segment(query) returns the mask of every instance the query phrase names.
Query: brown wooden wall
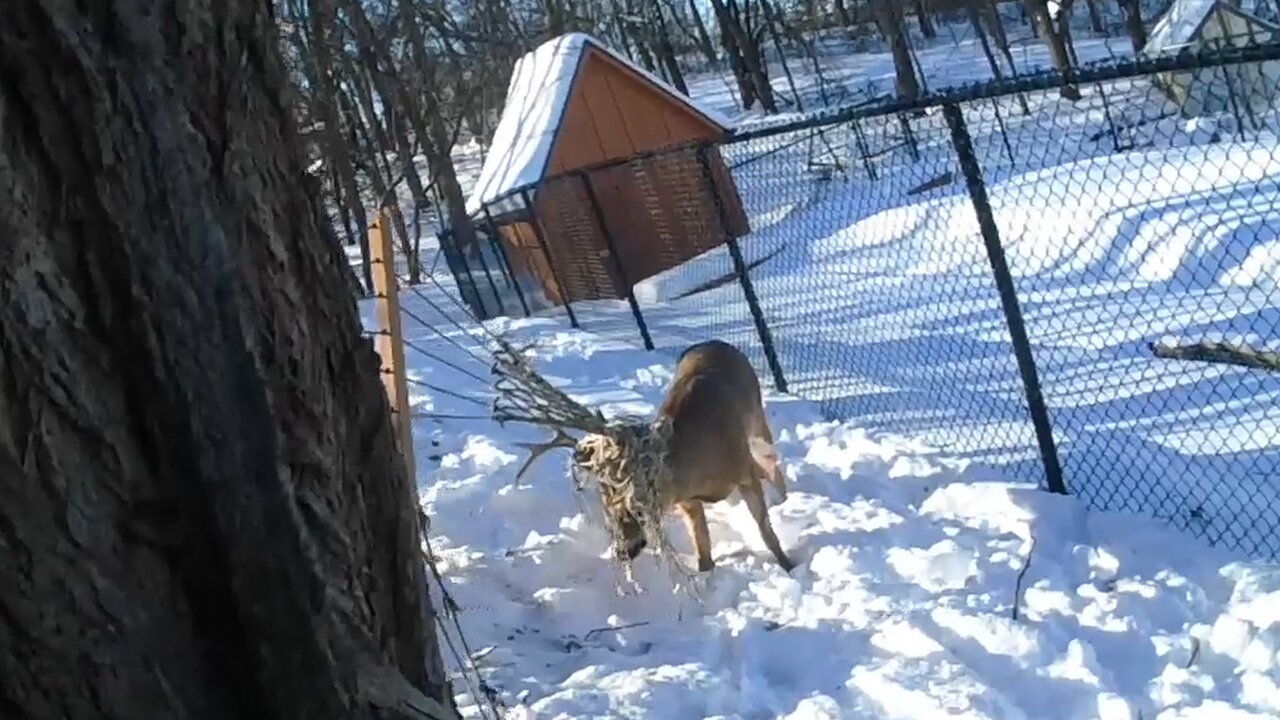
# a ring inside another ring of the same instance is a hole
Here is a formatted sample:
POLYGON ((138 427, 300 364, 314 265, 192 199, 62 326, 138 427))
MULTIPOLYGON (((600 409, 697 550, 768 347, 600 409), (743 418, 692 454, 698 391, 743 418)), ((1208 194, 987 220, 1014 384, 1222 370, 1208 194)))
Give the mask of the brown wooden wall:
MULTIPOLYGON (((730 232, 739 237, 750 231, 740 196, 717 148, 707 149, 716 188, 714 193, 695 150, 662 154, 589 174, 605 218, 605 224, 625 265, 628 279, 632 284, 674 267, 725 242, 725 230, 715 197, 725 204, 730 232)), ((606 54, 590 48, 580 66, 550 158, 547 176, 699 140, 714 141, 723 137, 723 131, 655 88, 606 54)), ((543 255, 528 226, 515 226, 502 232, 513 256, 535 254, 520 261, 542 280, 549 300, 560 303, 566 290, 571 301, 625 297, 625 290, 608 259, 603 231, 593 211, 580 176, 549 181, 535 192, 534 207, 565 287, 556 287, 548 268, 539 267, 543 255)))

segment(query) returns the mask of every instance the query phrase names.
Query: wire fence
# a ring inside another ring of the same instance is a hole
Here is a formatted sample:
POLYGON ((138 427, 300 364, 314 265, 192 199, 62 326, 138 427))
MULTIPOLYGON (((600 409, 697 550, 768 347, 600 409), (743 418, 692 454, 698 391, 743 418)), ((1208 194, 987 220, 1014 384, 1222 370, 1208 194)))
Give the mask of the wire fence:
POLYGON ((516 191, 486 210, 481 232, 499 269, 490 269, 492 301, 482 315, 568 312, 573 325, 658 348, 676 348, 713 336, 739 345, 774 387, 819 401, 829 416, 923 437, 933 445, 1055 491, 1075 493, 1092 507, 1153 515, 1219 544, 1262 557, 1280 558, 1280 418, 1273 408, 1280 389, 1275 350, 1280 322, 1280 45, 1258 45, 1003 81, 849 110, 574 171, 516 191), (495 302, 519 288, 523 304, 495 302))

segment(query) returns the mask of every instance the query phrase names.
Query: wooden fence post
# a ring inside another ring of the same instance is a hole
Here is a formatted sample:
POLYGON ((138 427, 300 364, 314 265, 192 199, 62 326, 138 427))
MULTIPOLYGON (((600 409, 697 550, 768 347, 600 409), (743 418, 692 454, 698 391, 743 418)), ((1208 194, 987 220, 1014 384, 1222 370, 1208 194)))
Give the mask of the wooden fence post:
POLYGON ((410 482, 416 484, 416 473, 406 371, 398 288, 394 261, 395 257, 387 210, 380 208, 370 229, 370 243, 378 329, 378 350, 381 360, 381 374, 390 405, 396 441, 402 455, 410 482))

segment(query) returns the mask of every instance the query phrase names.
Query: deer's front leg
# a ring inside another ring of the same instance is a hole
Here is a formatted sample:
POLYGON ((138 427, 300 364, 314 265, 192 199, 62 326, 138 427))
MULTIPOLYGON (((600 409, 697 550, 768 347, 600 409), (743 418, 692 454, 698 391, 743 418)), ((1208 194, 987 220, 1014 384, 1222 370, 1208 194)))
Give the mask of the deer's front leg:
POLYGON ((680 503, 679 507, 685 519, 686 525, 697 555, 699 572, 706 572, 714 568, 714 562, 711 555, 711 545, 708 527, 702 502, 695 500, 680 503))

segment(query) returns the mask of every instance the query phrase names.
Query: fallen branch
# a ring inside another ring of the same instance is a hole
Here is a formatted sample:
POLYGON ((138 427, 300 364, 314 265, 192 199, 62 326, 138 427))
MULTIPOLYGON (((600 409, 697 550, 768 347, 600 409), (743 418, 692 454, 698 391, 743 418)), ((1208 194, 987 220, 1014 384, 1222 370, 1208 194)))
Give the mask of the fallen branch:
POLYGON ((640 621, 632 623, 616 626, 599 627, 588 631, 583 637, 583 641, 588 641, 596 634, 602 634, 608 632, 617 632, 628 629, 650 625, 649 621, 640 621))
POLYGON ((1198 638, 1192 637, 1191 642, 1192 649, 1188 659, 1183 669, 1189 669, 1194 665, 1199 656, 1201 648, 1201 644, 1198 638))
POLYGON ((1259 350, 1242 345, 1219 342, 1202 341, 1202 342, 1183 345, 1176 345, 1149 343, 1148 346, 1153 356, 1164 359, 1182 360, 1234 365, 1280 373, 1280 353, 1271 351, 1259 350))
POLYGON ((1013 620, 1019 620, 1019 611, 1023 590, 1023 583, 1030 566, 1036 543, 1036 539, 1033 535, 1030 539, 1030 545, 1023 565, 1017 576, 1015 587, 1015 596, 1011 616, 1013 620))

